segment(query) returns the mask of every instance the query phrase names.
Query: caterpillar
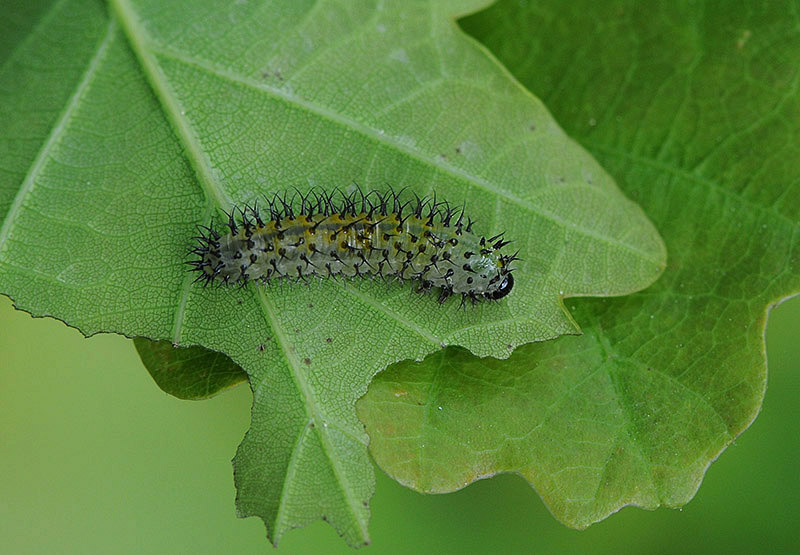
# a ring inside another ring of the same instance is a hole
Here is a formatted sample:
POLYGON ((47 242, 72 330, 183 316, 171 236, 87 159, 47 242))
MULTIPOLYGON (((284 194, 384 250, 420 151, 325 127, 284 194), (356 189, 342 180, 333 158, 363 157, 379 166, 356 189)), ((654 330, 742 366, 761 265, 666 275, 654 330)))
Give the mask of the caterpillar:
POLYGON ((460 294, 462 306, 468 299, 474 304, 480 300, 499 300, 510 293, 514 283, 512 263, 518 259, 517 254, 503 254, 502 249, 509 244, 500 233, 488 239, 471 231, 475 222, 465 216, 463 207, 454 208, 446 201, 415 195, 406 201, 401 198, 402 192, 355 191, 349 194, 312 191, 305 194, 295 193, 290 199, 286 193, 266 199, 267 206, 263 211, 256 205, 226 211, 228 232, 220 233, 210 226, 200 226, 201 232, 190 252, 193 259, 189 263, 199 274, 195 282, 245 285, 251 281, 269 284, 273 280, 307 281, 308 276, 327 278, 352 278, 365 277, 416 281, 420 292, 428 292, 435 287, 439 289, 438 301, 442 305, 451 295, 460 294))

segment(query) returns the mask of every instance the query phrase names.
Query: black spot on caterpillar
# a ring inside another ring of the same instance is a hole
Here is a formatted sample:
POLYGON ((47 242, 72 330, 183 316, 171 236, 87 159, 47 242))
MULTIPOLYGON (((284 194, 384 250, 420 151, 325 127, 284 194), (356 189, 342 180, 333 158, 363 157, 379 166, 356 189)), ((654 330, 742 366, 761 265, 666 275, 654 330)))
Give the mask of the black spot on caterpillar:
POLYGON ((201 235, 195 238, 198 243, 190 251, 194 258, 189 264, 199 273, 196 282, 244 285, 253 280, 268 284, 273 280, 306 281, 308 276, 323 277, 365 277, 416 281, 420 293, 439 287, 438 301, 443 304, 451 295, 460 294, 463 301, 498 300, 509 294, 514 284, 512 263, 518 259, 516 254, 503 254, 502 249, 510 242, 504 240, 502 233, 488 239, 471 231, 475 222, 465 216, 463 207, 453 208, 445 201, 415 195, 406 201, 401 198, 401 192, 356 191, 350 194, 312 191, 306 194, 296 193, 291 199, 277 194, 267 200, 267 207, 261 210, 256 206, 246 206, 227 213, 227 232, 220 233, 211 226, 201 226, 201 235))

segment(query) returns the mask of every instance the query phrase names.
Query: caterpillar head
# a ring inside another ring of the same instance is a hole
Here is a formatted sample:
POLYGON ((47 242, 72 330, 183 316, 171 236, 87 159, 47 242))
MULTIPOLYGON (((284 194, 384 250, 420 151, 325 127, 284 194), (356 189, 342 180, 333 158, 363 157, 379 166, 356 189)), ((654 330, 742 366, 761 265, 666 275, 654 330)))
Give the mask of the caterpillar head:
POLYGON ((500 299, 504 297, 510 293, 513 287, 514 281, 513 276, 510 271, 509 271, 500 282, 499 286, 492 291, 485 293, 484 296, 492 300, 496 300, 500 299))

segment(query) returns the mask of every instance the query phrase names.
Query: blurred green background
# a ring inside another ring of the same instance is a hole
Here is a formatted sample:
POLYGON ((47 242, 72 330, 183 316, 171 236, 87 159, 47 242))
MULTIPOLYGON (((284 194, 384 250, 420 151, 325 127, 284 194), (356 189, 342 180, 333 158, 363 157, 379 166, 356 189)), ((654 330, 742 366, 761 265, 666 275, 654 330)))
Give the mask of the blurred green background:
MULTIPOLYGON (((80 333, 52 319, 35 319, 13 309, 9 299, 0 296, 0 553, 271 553, 261 520, 235 518, 231 460, 248 424, 250 390, 244 385, 206 402, 180 401, 160 391, 143 368, 130 341, 118 336, 104 335, 84 340, 80 333)), ((681 511, 665 509, 652 512, 628 508, 581 533, 555 522, 532 489, 514 475, 481 481, 453 495, 422 496, 400 486, 378 471, 377 493, 372 501, 371 543, 367 553, 562 552, 618 553, 623 552, 678 553, 797 552, 800 535, 800 474, 796 465, 800 457, 800 297, 773 309, 768 326, 769 388, 759 419, 710 468, 696 498, 681 511)), ((320 522, 285 535, 279 549, 286 553, 353 553, 327 524, 320 522)))

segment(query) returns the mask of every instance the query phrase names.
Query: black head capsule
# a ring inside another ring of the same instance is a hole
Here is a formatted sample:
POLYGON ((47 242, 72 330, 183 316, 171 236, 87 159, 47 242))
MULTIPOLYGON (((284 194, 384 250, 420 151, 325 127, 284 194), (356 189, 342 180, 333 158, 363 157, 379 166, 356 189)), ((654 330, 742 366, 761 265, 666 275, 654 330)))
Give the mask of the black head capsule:
POLYGON ((497 289, 489 293, 486 293, 486 297, 494 300, 498 300, 508 295, 512 290, 514 281, 512 273, 507 273, 505 278, 497 289))

